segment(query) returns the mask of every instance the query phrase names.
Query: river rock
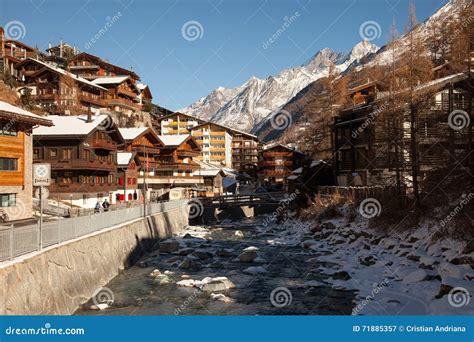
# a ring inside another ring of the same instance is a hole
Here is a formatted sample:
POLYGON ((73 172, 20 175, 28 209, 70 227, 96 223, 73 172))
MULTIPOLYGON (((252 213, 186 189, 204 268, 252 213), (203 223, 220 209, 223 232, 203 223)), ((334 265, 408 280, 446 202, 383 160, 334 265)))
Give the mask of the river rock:
POLYGON ((252 267, 254 266, 250 267, 249 267, 243 270, 243 273, 255 275, 258 274, 262 274, 267 273, 267 271, 264 267, 260 266, 252 267))
POLYGON ((179 286, 186 287, 194 287, 196 283, 196 280, 192 279, 185 279, 180 281, 179 280, 176 284, 179 286))
POLYGON ((169 253, 175 252, 178 251, 179 247, 179 243, 177 240, 173 239, 169 239, 159 242, 159 248, 160 252, 169 253))
POLYGON ((428 274, 424 270, 420 269, 421 270, 416 270, 403 277, 402 283, 408 284, 420 282, 425 280, 428 278, 428 274))
POLYGON ((245 251, 240 254, 238 258, 241 262, 247 262, 245 263, 253 262, 257 257, 257 253, 255 250, 251 250, 249 251, 245 251))
POLYGON ((176 256, 172 257, 166 260, 165 262, 169 264, 172 264, 176 262, 181 260, 181 257, 179 256, 176 256))
POLYGON ((192 256, 194 256, 200 259, 201 260, 206 260, 213 257, 213 254, 208 252, 198 250, 192 253, 192 256))
POLYGON ((232 303, 235 301, 232 298, 228 297, 223 294, 219 294, 211 293, 210 295, 211 299, 212 299, 226 303, 232 303))
POLYGON ((161 276, 161 272, 157 269, 153 270, 149 275, 150 277, 155 278, 159 276, 160 274, 161 276))
POLYGON ((224 291, 233 288, 235 288, 235 284, 226 277, 217 277, 213 278, 209 277, 205 277, 201 282, 200 287, 202 291, 209 292, 215 292, 224 291))
POLYGON ((238 230, 234 232, 234 236, 239 238, 243 238, 244 236, 243 232, 239 230, 238 230))
POLYGON ((191 256, 187 256, 181 263, 179 266, 179 268, 186 269, 198 269, 202 267, 200 260, 196 257, 191 256))
POLYGON ((310 248, 313 245, 317 244, 317 241, 313 240, 306 240, 301 243, 301 246, 306 249, 310 248))
POLYGON ((194 252, 196 250, 192 248, 184 248, 177 251, 177 253, 181 256, 186 256, 194 252))
POLYGON ((153 282, 158 284, 160 285, 173 283, 174 281, 172 278, 167 275, 163 274, 160 274, 154 278, 153 282))
POLYGON ((331 222, 325 222, 320 225, 321 230, 322 229, 325 229, 332 230, 336 229, 336 226, 331 222))
POLYGON ((216 255, 222 257, 229 257, 233 255, 233 250, 229 249, 220 249, 216 251, 216 255))

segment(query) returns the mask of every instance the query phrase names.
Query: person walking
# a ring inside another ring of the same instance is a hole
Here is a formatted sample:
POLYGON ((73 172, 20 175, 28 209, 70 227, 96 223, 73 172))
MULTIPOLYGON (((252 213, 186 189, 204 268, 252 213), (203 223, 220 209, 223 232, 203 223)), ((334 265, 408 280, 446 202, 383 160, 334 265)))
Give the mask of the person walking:
POLYGON ((108 211, 108 210, 110 206, 109 201, 108 203, 107 199, 104 199, 104 203, 103 201, 102 205, 104 209, 104 211, 108 211))

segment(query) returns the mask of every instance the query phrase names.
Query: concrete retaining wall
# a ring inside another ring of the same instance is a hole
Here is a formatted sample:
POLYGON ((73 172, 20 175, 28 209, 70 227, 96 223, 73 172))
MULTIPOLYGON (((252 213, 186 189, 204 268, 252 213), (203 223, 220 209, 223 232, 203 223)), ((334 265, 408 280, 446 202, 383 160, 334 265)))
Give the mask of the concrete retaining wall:
POLYGON ((3 266, 0 271, 0 315, 70 315, 82 304, 91 298, 97 290, 106 284, 122 270, 134 263, 160 239, 169 237, 176 233, 188 224, 188 206, 184 200, 182 205, 174 209, 147 217, 147 219, 139 219, 74 240, 64 244, 50 247, 39 253, 25 257, 20 261, 3 266))

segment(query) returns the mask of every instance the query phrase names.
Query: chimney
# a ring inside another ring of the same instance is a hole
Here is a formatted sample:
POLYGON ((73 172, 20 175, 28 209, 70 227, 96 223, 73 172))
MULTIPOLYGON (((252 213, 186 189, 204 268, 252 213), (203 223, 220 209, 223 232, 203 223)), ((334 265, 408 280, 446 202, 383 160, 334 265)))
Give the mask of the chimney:
POLYGON ((93 122, 92 121, 92 117, 91 106, 89 105, 88 109, 87 118, 86 122, 89 123, 93 122))
POLYGON ((59 43, 60 53, 60 58, 64 57, 63 56, 63 42, 61 38, 60 41, 60 45, 59 43))

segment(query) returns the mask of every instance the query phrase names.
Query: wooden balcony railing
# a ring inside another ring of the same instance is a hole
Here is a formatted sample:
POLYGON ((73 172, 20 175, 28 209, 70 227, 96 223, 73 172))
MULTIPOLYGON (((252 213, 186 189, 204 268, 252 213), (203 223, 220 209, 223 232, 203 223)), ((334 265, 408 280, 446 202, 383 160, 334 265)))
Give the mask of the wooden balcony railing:
POLYGON ((71 183, 53 183, 47 188, 52 193, 82 193, 80 192, 88 193, 107 192, 114 191, 121 186, 115 184, 103 183, 79 183, 73 182, 71 183))
POLYGON ((112 99, 106 99, 107 104, 110 106, 115 106, 113 105, 121 106, 125 106, 128 108, 134 109, 137 110, 141 110, 141 105, 134 102, 133 101, 121 98, 116 98, 112 99))
POLYGON ((92 142, 92 146, 93 148, 111 150, 115 150, 117 149, 117 145, 116 142, 103 139, 93 139, 92 142))
POLYGON ((117 171, 117 164, 114 162, 110 162, 97 160, 75 159, 35 159, 34 162, 39 162, 50 163, 52 170, 88 170, 111 171, 117 171))

